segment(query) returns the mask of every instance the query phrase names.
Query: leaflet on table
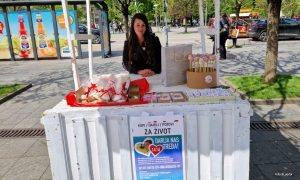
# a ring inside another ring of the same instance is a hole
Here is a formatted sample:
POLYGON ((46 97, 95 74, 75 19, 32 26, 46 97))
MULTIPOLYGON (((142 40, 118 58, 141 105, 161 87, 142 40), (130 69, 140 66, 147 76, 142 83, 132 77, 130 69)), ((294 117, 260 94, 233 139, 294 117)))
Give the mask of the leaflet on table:
POLYGON ((130 127, 131 145, 132 161, 134 172, 134 179, 137 180, 184 180, 185 178, 184 142, 184 132, 183 115, 172 115, 158 116, 150 116, 130 117, 130 127))

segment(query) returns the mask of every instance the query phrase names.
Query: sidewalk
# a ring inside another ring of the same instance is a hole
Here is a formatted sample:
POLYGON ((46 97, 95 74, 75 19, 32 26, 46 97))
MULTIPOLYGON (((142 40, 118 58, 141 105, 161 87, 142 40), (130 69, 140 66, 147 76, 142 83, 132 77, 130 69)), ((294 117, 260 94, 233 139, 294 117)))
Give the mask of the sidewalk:
MULTIPOLYGON (((28 61, 0 62, 0 83, 32 83, 33 87, 10 100, 0 105, 0 129, 37 128, 44 128, 40 123, 40 119, 44 111, 51 108, 63 99, 66 94, 73 90, 73 79, 72 75, 71 64, 69 60, 45 60, 41 61, 28 61)), ((250 174, 251 180, 264 179, 300 179, 300 129, 283 129, 278 131, 251 130, 250 159, 251 164, 250 174), (289 173, 293 173, 291 177, 289 173)), ((45 138, 7 138, 5 139, 0 139, 0 180, 52 179, 46 143, 45 138)), ((258 73, 263 71, 262 62, 259 62, 265 53, 252 55, 250 47, 255 45, 257 49, 263 47, 263 43, 249 43, 245 38, 245 46, 241 49, 228 50, 228 59, 220 62, 221 76, 228 75, 251 73, 255 72, 258 73)), ((290 105, 262 105, 253 107, 255 113, 250 122, 265 121, 273 122, 276 121, 300 121, 300 105, 292 104, 290 105)), ((94 73, 96 74, 125 72, 121 65, 122 58, 123 43, 125 38, 125 34, 112 34, 112 57, 104 60, 100 57, 94 57, 94 73)), ((179 44, 193 44, 193 52, 199 52, 200 44, 200 37, 198 33, 193 33, 183 34, 183 28, 172 30, 169 34, 169 41, 170 45, 179 44)), ((292 62, 288 59, 280 64, 287 63, 279 67, 282 71, 300 75, 300 60, 298 56, 297 62, 292 62)), ((78 66, 80 70, 80 77, 82 81, 88 78, 88 59, 78 60, 78 66)), ((206 39, 207 44, 207 49, 212 49, 213 44, 210 39, 206 39)), ((163 39, 163 33, 156 33, 160 38, 162 42, 163 39)), ((95 50, 99 52, 99 45, 93 45, 95 50)), ((191 30, 195 32, 196 28, 191 30)))

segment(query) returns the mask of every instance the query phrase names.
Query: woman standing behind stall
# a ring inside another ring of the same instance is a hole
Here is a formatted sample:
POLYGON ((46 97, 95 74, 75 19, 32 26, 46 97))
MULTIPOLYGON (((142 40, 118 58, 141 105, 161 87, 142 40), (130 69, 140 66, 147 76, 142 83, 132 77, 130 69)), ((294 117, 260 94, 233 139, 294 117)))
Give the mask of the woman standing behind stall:
POLYGON ((157 37, 152 33, 150 33, 150 28, 148 24, 148 21, 145 15, 141 13, 138 13, 133 16, 131 23, 130 33, 129 40, 126 40, 124 44, 123 57, 123 66, 128 72, 138 74, 144 77, 151 76, 161 72, 161 44, 158 37, 157 37))

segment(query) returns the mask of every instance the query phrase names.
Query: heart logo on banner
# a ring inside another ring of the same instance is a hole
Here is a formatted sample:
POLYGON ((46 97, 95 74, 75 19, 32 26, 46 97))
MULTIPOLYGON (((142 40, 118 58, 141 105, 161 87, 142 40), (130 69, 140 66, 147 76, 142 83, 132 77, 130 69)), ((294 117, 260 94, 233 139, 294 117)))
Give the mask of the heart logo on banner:
POLYGON ((149 147, 150 152, 152 153, 155 158, 159 153, 161 153, 163 150, 163 146, 161 145, 157 145, 157 146, 153 144, 152 143, 149 147))

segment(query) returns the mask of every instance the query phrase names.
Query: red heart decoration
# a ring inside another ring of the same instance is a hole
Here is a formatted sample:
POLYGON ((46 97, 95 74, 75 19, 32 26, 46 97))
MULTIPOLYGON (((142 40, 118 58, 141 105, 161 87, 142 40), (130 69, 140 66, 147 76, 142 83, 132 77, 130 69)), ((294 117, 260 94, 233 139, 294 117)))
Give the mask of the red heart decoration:
POLYGON ((152 143, 149 147, 150 152, 154 155, 152 156, 155 156, 156 157, 159 153, 163 151, 163 146, 161 145, 157 145, 157 146, 153 144, 152 143))

